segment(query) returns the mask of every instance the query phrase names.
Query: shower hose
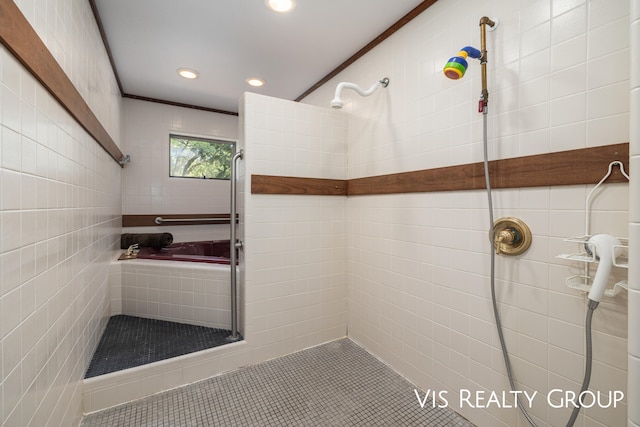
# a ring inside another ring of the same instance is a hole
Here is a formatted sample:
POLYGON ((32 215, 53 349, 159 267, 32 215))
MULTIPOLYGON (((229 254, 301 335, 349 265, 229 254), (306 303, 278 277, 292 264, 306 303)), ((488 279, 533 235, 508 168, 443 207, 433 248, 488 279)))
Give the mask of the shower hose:
MULTIPOLYGON (((511 367, 509 355, 503 333, 497 303, 495 287, 495 251, 492 243, 490 262, 490 282, 493 311, 505 366, 510 385, 512 391, 516 392, 516 386, 511 367)), ((592 350, 591 323, 594 310, 598 307, 598 302, 589 300, 585 324, 586 346, 586 359, 584 376, 582 385, 579 396, 588 389, 591 374, 592 360, 592 350)), ((484 161, 484 170, 487 194, 490 226, 489 230, 493 230, 494 216, 488 162, 487 107, 485 106, 483 113, 483 139, 484 161)), ((516 396, 517 405, 525 418, 531 426, 538 427, 520 400, 519 393, 516 396)), ((576 403, 566 426, 573 427, 581 408, 581 399, 576 403)))

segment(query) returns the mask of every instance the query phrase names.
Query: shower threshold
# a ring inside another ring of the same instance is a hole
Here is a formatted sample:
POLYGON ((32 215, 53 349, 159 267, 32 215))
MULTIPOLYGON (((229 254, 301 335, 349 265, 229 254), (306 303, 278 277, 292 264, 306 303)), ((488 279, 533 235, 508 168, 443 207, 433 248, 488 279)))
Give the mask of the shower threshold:
POLYGON ((227 337, 232 333, 228 330, 207 327, 125 315, 117 315, 110 318, 84 377, 90 378, 148 364, 228 344, 227 337))

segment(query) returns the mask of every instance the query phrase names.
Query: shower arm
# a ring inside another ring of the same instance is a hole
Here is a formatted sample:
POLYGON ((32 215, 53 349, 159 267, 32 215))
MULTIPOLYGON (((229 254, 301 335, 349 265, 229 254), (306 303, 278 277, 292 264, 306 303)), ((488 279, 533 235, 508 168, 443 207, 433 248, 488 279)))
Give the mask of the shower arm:
POLYGON ((486 68, 487 60, 486 37, 486 26, 488 25, 493 28, 496 25, 496 23, 486 16, 481 18, 479 23, 480 27, 481 47, 481 54, 479 59, 481 64, 482 85, 481 102, 480 106, 482 112, 486 114, 488 102, 489 95, 487 87, 487 72, 486 68))
POLYGON ((372 95, 376 90, 379 86, 387 87, 389 83, 389 79, 386 77, 376 82, 367 90, 362 89, 360 86, 354 83, 346 82, 340 82, 337 86, 335 92, 334 98, 331 103, 332 108, 342 108, 344 103, 341 98, 341 92, 345 89, 351 89, 355 91, 362 96, 365 97, 372 95))
MULTIPOLYGON (((336 89, 335 96, 337 98, 339 97, 343 89, 350 89, 354 90, 359 94, 364 97, 369 96, 374 93, 377 88, 383 83, 383 79, 374 83, 369 89, 365 91, 358 85, 354 83, 347 82, 343 82, 339 83, 336 89)), ((383 85, 386 86, 386 84, 383 85)))

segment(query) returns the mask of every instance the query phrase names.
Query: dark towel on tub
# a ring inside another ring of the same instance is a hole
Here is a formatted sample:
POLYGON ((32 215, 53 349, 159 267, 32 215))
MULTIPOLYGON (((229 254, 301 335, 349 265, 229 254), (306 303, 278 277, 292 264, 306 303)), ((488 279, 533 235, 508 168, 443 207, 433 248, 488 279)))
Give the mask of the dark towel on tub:
POLYGON ((121 249, 128 249, 132 245, 137 244, 141 247, 148 247, 161 248, 170 245, 173 241, 173 237, 171 233, 160 233, 138 234, 133 234, 127 233, 121 235, 121 249))

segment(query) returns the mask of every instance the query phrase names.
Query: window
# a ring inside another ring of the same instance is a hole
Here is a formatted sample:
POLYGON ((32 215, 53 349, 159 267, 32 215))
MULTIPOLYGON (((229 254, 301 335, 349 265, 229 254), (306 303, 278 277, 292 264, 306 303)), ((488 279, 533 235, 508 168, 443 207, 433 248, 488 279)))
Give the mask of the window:
POLYGON ((181 177, 207 179, 230 179, 230 164, 234 151, 234 143, 229 141, 217 140, 187 136, 177 135, 170 135, 170 177, 181 177))

